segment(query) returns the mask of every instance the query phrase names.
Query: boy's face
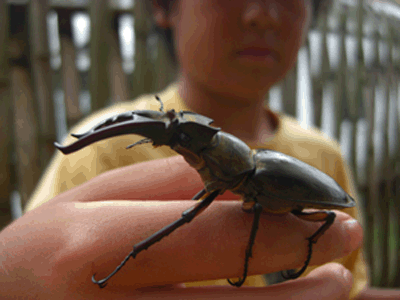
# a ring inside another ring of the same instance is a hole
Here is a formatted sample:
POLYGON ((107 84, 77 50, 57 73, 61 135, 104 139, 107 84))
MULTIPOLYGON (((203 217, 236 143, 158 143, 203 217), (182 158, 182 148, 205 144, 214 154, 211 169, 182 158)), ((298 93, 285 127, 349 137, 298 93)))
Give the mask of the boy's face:
POLYGON ((174 32, 176 49, 182 73, 190 80, 212 91, 228 97, 242 97, 246 98, 265 94, 272 85, 284 77, 287 72, 293 67, 299 50, 307 33, 312 11, 311 0, 177 0, 168 18, 168 23, 174 32))

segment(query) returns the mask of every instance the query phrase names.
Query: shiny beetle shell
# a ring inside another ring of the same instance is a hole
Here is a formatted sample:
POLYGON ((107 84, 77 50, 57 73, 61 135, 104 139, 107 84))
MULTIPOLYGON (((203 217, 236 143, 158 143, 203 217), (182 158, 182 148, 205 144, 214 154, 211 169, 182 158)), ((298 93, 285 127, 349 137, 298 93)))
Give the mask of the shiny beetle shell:
POLYGON ((354 206, 354 201, 340 186, 335 180, 323 172, 293 157, 283 154, 279 152, 265 149, 254 150, 255 171, 249 180, 244 183, 243 191, 237 191, 245 197, 244 201, 252 201, 255 197, 265 210, 274 213, 283 213, 306 208, 331 209, 342 209, 354 206))

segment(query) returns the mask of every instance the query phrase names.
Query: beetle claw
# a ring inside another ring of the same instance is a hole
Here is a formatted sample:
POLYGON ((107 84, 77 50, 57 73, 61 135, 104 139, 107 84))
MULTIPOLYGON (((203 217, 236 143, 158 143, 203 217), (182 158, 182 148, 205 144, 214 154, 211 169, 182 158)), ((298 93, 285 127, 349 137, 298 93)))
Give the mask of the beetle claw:
POLYGON ((299 277, 304 271, 300 270, 301 271, 296 272, 293 270, 285 270, 287 271, 282 271, 281 274, 282 277, 287 280, 291 279, 295 279, 299 277))
POLYGON ((295 279, 299 277, 304 273, 308 266, 311 259, 312 253, 312 246, 315 242, 313 239, 314 235, 306 240, 308 240, 308 253, 307 258, 305 262, 303 267, 298 271, 296 272, 292 270, 290 270, 286 271, 286 275, 284 271, 281 272, 282 277, 286 279, 295 279))
POLYGON ((95 280, 95 276, 96 274, 97 273, 93 274, 92 278, 92 282, 96 284, 101 288, 107 287, 106 286, 107 284, 104 279, 100 280, 99 281, 95 280))
POLYGON ((245 277, 243 278, 238 278, 240 279, 236 282, 234 282, 229 279, 227 279, 228 283, 232 285, 232 286, 241 287, 243 284, 246 278, 245 277))

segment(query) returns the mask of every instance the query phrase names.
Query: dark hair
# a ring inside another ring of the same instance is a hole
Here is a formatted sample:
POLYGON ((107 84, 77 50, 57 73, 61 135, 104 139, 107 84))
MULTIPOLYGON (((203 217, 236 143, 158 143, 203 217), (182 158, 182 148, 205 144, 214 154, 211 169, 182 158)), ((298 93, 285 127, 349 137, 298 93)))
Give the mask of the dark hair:
MULTIPOLYGON (((153 26, 155 31, 163 41, 166 45, 170 56, 174 64, 177 62, 176 58, 174 45, 173 40, 173 31, 169 28, 161 28, 157 26, 153 26)), ((332 0, 312 0, 313 4, 313 20, 316 20, 326 4, 332 0)), ((173 5, 176 0, 150 0, 158 5, 163 9, 164 9, 167 14, 169 13, 173 5)))

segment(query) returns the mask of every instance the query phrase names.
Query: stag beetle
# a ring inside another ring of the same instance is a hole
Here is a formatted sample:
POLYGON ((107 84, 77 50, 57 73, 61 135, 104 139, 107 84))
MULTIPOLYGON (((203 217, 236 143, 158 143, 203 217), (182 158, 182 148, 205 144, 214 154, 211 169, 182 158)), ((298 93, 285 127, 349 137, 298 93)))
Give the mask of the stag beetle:
POLYGON ((222 131, 218 128, 210 126, 212 119, 189 111, 164 110, 162 101, 156 96, 157 100, 161 103, 160 111, 138 110, 119 114, 102 122, 84 134, 71 134, 79 140, 67 146, 55 143, 55 146, 65 154, 77 151, 95 142, 111 137, 128 134, 137 134, 147 138, 127 147, 128 148, 145 143, 152 142, 154 146, 167 145, 181 155, 200 175, 205 187, 192 198, 199 201, 191 208, 183 212, 181 218, 163 228, 146 239, 134 245, 133 249, 114 271, 102 280, 96 280, 94 274, 91 280, 101 288, 105 287, 107 281, 123 267, 130 257, 135 258, 137 254, 146 249, 186 223, 188 223, 210 205, 217 196, 228 190, 243 197, 243 210, 254 212, 254 218, 245 254, 243 275, 237 282, 227 281, 232 285, 239 287, 243 284, 247 276, 248 265, 259 224, 260 215, 263 210, 276 214, 291 213, 304 220, 325 223, 308 239, 308 254, 303 267, 296 272, 292 271, 284 275, 287 279, 295 279, 305 271, 310 261, 312 253, 312 246, 332 224, 336 216, 334 212, 329 211, 303 212, 303 208, 332 209, 341 209, 355 206, 355 201, 333 179, 321 171, 297 159, 279 152, 265 149, 252 150, 244 142, 232 135, 222 131))

